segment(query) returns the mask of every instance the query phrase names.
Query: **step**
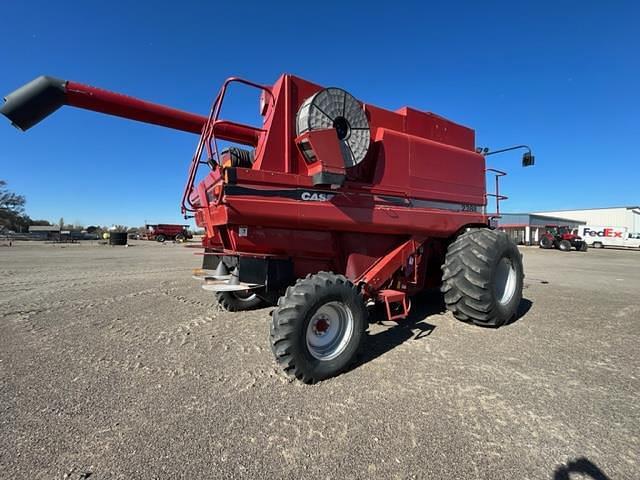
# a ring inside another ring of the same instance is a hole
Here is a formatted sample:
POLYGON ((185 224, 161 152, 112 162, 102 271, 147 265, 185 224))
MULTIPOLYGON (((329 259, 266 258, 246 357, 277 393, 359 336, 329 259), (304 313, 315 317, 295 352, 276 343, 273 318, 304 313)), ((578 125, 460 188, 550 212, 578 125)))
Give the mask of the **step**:
POLYGON ((378 300, 384 302, 388 320, 392 321, 404 319, 409 315, 410 307, 410 302, 405 292, 391 289, 384 289, 379 291, 377 296, 378 300), (391 309, 391 304, 400 304, 401 308, 400 312, 396 314, 392 314, 391 309))

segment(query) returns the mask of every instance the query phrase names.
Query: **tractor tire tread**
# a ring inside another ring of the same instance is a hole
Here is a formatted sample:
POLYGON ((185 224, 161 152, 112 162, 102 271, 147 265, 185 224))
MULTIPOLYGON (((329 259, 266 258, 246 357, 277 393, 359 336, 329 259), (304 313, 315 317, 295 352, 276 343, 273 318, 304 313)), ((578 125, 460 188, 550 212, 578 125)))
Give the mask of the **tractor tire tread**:
POLYGON ((443 273, 441 290, 444 295, 445 303, 456 319, 482 326, 498 327, 509 320, 495 301, 492 286, 492 265, 496 264, 505 251, 509 250, 517 263, 520 289, 516 292, 518 304, 521 298, 522 272, 522 256, 506 233, 485 229, 472 229, 462 234, 449 246, 442 269, 443 273))
POLYGON ((280 367, 288 376, 293 377, 305 383, 314 383, 339 373, 344 370, 357 358, 368 323, 366 316, 367 312, 362 298, 357 288, 345 276, 324 271, 313 274, 309 274, 305 278, 297 280, 295 284, 287 288, 284 295, 280 298, 274 311, 270 329, 270 345, 276 361, 280 367), (305 364, 299 351, 300 333, 301 323, 318 302, 322 302, 323 292, 332 287, 339 287, 343 294, 356 303, 362 317, 359 323, 358 342, 356 350, 347 363, 331 374, 319 373, 305 364))
POLYGON ((219 305, 225 310, 231 312, 235 312, 253 310, 259 308, 264 305, 263 300, 257 296, 250 300, 245 299, 241 299, 232 294, 234 292, 216 292, 216 299, 219 305))

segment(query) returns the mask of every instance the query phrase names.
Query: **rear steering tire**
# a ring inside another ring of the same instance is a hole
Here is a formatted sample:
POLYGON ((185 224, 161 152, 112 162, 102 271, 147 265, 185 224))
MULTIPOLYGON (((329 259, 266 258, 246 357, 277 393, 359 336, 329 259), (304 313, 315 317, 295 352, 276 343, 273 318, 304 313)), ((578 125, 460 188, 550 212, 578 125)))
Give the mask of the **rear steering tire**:
POLYGON ((224 309, 230 312, 245 311, 260 308, 263 304, 263 300, 253 291, 250 290, 245 292, 240 291, 236 292, 216 292, 216 299, 219 305, 224 309))
POLYGON ((354 285, 345 276, 326 272, 320 272, 297 281, 295 285, 288 288, 284 296, 279 299, 277 307, 273 313, 270 335, 271 347, 277 362, 287 374, 307 383, 314 383, 336 375, 344 371, 356 358, 368 323, 368 315, 363 298, 354 285))
POLYGON ((449 246, 443 267, 443 283, 442 288, 445 303, 456 319, 482 326, 498 327, 509 321, 516 315, 522 296, 523 280, 524 276, 522 262, 522 256, 515 244, 506 233, 487 229, 472 229, 461 235, 449 246))
POLYGON ((156 236, 156 241, 160 243, 164 243, 166 239, 164 235, 161 234, 156 236))

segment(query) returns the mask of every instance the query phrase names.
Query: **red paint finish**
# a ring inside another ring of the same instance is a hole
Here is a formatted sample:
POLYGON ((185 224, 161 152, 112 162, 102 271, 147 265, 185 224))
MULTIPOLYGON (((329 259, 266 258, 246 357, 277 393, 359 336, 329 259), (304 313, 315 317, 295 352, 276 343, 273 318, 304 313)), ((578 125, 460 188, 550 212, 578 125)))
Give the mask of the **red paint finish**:
POLYGON ((333 130, 307 133, 299 138, 295 138, 295 116, 302 102, 323 87, 293 76, 284 75, 272 87, 256 86, 263 91, 263 125, 253 126, 234 124, 242 139, 218 128, 233 123, 218 118, 221 107, 221 94, 216 100, 196 153, 185 192, 186 208, 194 211, 198 225, 206 228, 205 247, 216 249, 223 245, 225 254, 250 255, 275 255, 292 258, 297 276, 326 269, 346 274, 352 280, 362 282, 372 296, 382 287, 412 293, 439 283, 440 267, 448 243, 466 226, 487 225, 484 157, 476 152, 473 130, 431 113, 404 107, 394 112, 363 104, 371 129, 371 144, 367 155, 359 166, 344 169, 333 130), (254 147, 254 160, 252 168, 217 168, 197 186, 192 183, 206 152, 215 157, 217 136, 254 147), (320 172, 347 176, 343 185, 313 185, 312 177, 320 172), (312 147, 316 158, 307 160, 300 149, 305 142, 312 147), (214 203, 211 194, 216 185, 223 185, 222 196, 214 203), (264 105, 265 91, 269 91, 269 105, 264 105))
POLYGON ((381 147, 378 153, 373 183, 379 187, 386 187, 389 193, 404 194, 414 198, 483 205, 485 200, 485 178, 484 157, 474 152, 453 146, 441 144, 435 141, 381 128, 374 139, 381 147))
POLYGON ((449 237, 466 225, 483 224, 484 216, 478 213, 464 212, 453 212, 437 209, 401 207, 376 202, 372 196, 344 195, 337 194, 330 202, 306 202, 290 199, 247 196, 237 197, 225 197, 224 205, 209 208, 209 217, 212 225, 221 225, 226 223, 256 225, 267 225, 282 228, 293 228, 307 230, 328 230, 407 235, 416 233, 443 238, 449 237))
POLYGON ((67 81, 66 86, 66 103, 72 106, 139 121, 193 133, 200 134, 204 125, 207 121, 207 117, 149 102, 125 95, 94 87, 71 81, 67 81))
POLYGON ((408 107, 404 107, 396 111, 405 117, 405 126, 404 131, 408 134, 468 150, 474 151, 475 147, 475 136, 473 130, 455 123, 438 115, 428 112, 424 112, 408 107))
POLYGON ((325 173, 339 176, 342 180, 345 175, 345 166, 337 135, 334 129, 332 129, 306 132, 296 139, 297 145, 302 149, 309 149, 316 160, 309 164, 307 174, 312 177, 317 174, 325 173))
POLYGON ((413 237, 393 249, 363 273, 357 280, 358 283, 364 283, 369 291, 373 293, 381 288, 393 274, 398 269, 409 266, 409 259, 418 249, 424 241, 425 238, 413 237))

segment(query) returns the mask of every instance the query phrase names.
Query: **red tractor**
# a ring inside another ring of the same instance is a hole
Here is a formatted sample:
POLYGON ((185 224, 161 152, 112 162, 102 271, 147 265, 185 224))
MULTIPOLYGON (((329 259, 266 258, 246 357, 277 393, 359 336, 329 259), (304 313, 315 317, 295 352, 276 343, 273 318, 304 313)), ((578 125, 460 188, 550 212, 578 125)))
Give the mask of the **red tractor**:
POLYGON ((572 230, 572 228, 567 226, 551 225, 545 225, 545 231, 541 236, 539 242, 540 247, 546 249, 558 249, 562 251, 569 251, 573 248, 577 251, 585 252, 588 248, 586 242, 572 230))
MULTIPOLYGON (((203 266, 196 275, 205 290, 215 292, 221 305, 229 310, 241 310, 274 303, 270 331, 270 345, 278 364, 289 374, 309 384, 345 371, 363 345, 370 307, 379 304, 389 320, 401 320, 409 315, 409 297, 431 287, 441 287, 448 308, 458 320, 496 328, 515 317, 521 300, 524 274, 520 252, 506 234, 490 228, 492 216, 486 210, 488 195, 500 200, 507 197, 486 191, 486 173, 504 174, 485 166, 487 149, 476 149, 474 131, 435 114, 405 107, 392 111, 361 102, 342 89, 324 87, 291 75, 283 75, 272 85, 263 85, 233 77, 224 82, 207 117, 193 114, 70 81, 41 76, 7 96, 0 112, 25 131, 64 104, 190 132, 199 136, 182 199, 183 213, 195 216, 196 224, 205 229, 203 266), (261 124, 252 126, 219 117, 230 84, 240 84, 258 91, 261 124)), ((524 167, 534 163, 530 150, 523 157, 524 167)))
POLYGON ((170 224, 147 224, 145 226, 146 230, 145 235, 147 239, 156 241, 162 243, 169 239, 177 242, 184 242, 188 239, 193 238, 193 236, 188 229, 188 225, 170 224))

